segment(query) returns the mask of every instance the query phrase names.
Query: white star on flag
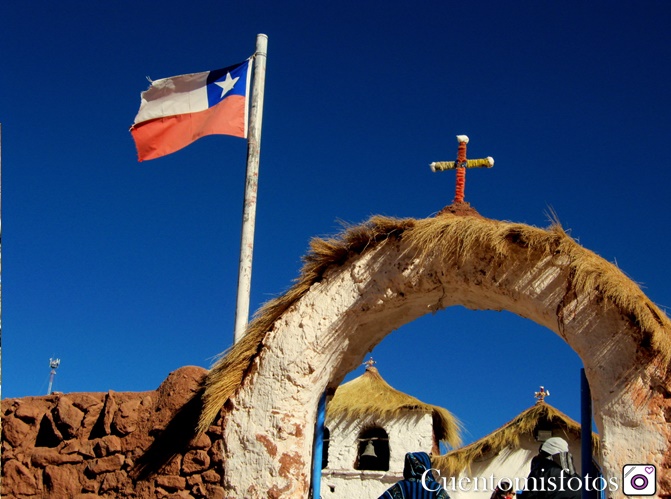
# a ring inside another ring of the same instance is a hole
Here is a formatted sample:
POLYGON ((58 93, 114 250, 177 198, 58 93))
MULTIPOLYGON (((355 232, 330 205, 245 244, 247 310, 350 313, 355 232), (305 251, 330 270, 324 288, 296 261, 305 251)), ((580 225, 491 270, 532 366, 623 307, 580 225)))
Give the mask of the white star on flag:
POLYGON ((224 95, 234 87, 236 83, 240 77, 232 78, 230 73, 231 72, 227 73, 224 81, 219 81, 215 82, 216 85, 222 88, 222 93, 220 97, 222 100, 224 95))

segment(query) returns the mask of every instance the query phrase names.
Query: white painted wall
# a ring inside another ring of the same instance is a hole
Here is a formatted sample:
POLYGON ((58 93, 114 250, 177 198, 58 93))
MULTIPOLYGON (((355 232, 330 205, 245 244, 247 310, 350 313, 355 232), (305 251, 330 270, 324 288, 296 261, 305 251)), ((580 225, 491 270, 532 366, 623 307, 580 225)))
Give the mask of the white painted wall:
POLYGON ((421 451, 430 453, 433 447, 433 421, 431 415, 407 411, 409 412, 396 419, 381 420, 374 415, 363 419, 341 418, 334 420, 327 419, 326 424, 330 431, 329 458, 328 465, 322 472, 321 494, 323 499, 376 498, 397 481, 402 479, 405 453, 421 451), (376 471, 360 471, 354 469, 358 448, 358 437, 362 430, 371 426, 383 427, 389 436, 390 460, 388 472, 376 471))
POLYGON ((402 472, 393 472, 359 471, 354 470, 350 471, 336 471, 324 470, 322 475, 321 496, 322 499, 352 499, 357 498, 376 499, 395 483, 403 478, 402 472))

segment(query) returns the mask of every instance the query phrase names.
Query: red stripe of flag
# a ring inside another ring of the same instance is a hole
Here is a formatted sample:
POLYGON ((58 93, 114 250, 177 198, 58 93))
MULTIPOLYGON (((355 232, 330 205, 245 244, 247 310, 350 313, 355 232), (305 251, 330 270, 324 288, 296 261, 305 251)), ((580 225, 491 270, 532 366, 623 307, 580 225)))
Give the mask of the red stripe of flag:
POLYGON ((231 95, 213 107, 200 112, 183 114, 160 118, 140 123, 130 129, 137 148, 139 161, 154 159, 180 150, 201 137, 213 134, 229 135, 244 138, 246 137, 245 123, 246 103, 246 97, 239 95, 231 95))

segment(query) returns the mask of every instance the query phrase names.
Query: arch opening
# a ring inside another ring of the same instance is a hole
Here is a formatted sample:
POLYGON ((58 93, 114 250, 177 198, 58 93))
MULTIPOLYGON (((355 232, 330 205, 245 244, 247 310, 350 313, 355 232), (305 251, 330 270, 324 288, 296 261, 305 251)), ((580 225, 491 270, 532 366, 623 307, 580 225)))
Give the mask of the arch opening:
MULTIPOLYGON (((528 319, 507 311, 471 310, 457 305, 434 313, 425 315, 389 333, 365 358, 372 357, 376 362, 375 367, 392 387, 428 403, 446 408, 462 421, 464 426, 463 441, 465 445, 489 433, 535 404, 534 392, 542 385, 551 391, 548 402, 576 420, 580 419, 580 370, 584 366, 578 354, 558 335, 528 319)), ((346 382, 361 374, 363 366, 356 366, 342 381, 346 382)), ((441 445, 443 452, 450 449, 441 445)))

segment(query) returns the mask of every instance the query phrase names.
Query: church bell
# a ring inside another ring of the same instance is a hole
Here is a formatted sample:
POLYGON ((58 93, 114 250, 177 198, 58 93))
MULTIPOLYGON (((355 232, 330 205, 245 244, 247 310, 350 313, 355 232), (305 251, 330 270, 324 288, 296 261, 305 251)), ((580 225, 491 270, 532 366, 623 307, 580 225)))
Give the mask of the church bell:
POLYGON ((362 452, 362 456, 366 456, 370 457, 377 458, 372 441, 370 440, 369 440, 363 453, 362 452))

